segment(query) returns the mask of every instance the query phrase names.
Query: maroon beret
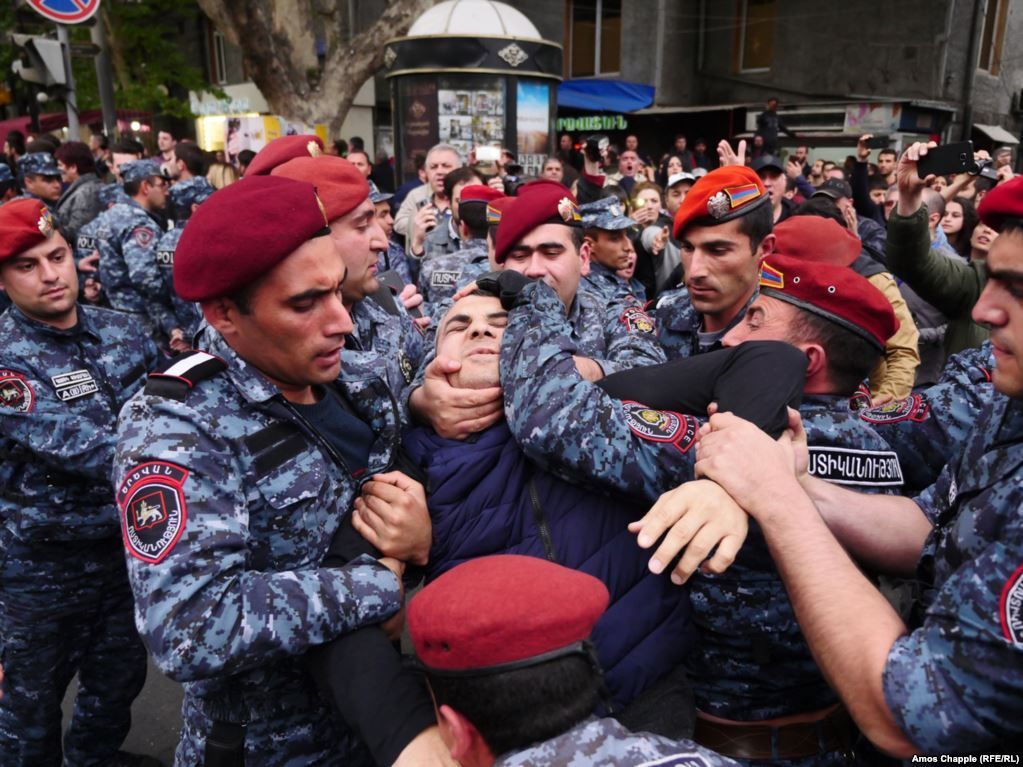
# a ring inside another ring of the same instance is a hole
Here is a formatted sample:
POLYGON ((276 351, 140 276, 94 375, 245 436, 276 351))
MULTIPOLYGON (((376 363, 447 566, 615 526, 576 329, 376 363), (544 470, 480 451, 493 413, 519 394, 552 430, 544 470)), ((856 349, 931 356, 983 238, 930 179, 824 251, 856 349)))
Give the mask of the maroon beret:
POLYGON ((863 338, 883 350, 886 342, 898 329, 899 323, 890 303, 883 293, 866 279, 848 267, 819 262, 815 263, 779 254, 772 254, 766 258, 761 268, 760 287, 761 294, 782 300, 832 321, 863 338))
POLYGON ((978 208, 979 217, 985 224, 999 232, 1003 222, 1007 218, 1023 218, 1023 176, 1017 176, 1010 180, 999 184, 985 195, 978 208))
POLYGON ((542 224, 553 223, 569 226, 581 226, 581 216, 577 202, 568 188, 554 181, 542 179, 530 182, 520 187, 517 197, 503 210, 495 239, 495 261, 500 264, 505 261, 509 252, 523 237, 542 224))
POLYGON ((267 175, 277 166, 297 157, 313 157, 322 154, 324 146, 322 140, 315 134, 283 136, 273 140, 257 153, 246 169, 245 176, 267 175))
POLYGON ((488 202, 486 214, 487 218, 487 223, 492 226, 500 223, 504 212, 516 198, 509 196, 502 196, 488 202))
POLYGON ((471 202, 476 202, 489 203, 504 196, 504 192, 492 188, 486 185, 480 184, 466 185, 461 189, 459 205, 471 202))
POLYGON ((325 208, 328 221, 333 221, 349 213, 370 197, 369 185, 365 176, 352 164, 343 158, 325 155, 316 157, 301 157, 290 160, 274 168, 271 172, 271 176, 280 176, 306 182, 315 185, 317 193, 325 208))
POLYGON ((0 206, 0 263, 18 255, 49 238, 56 231, 52 215, 48 207, 36 198, 20 198, 0 206))
POLYGON ((408 610, 408 628, 418 658, 428 668, 443 671, 469 671, 516 663, 567 648, 589 637, 594 625, 604 612, 609 602, 608 590, 601 581, 589 575, 539 558, 517 555, 494 555, 470 560, 451 569, 423 588, 410 602, 408 610))
POLYGON ((721 224, 743 216, 769 202, 769 196, 758 174, 747 166, 724 166, 709 172, 693 185, 676 213, 673 228, 673 234, 676 240, 689 225, 696 223, 706 226, 721 224))
POLYGON ((270 271, 281 261, 310 239, 328 232, 325 213, 312 185, 282 177, 257 176, 247 177, 214 193, 191 217, 185 227, 175 253, 173 273, 174 288, 180 297, 189 301, 201 301, 229 295, 270 271))
POLYGON ((773 232, 776 238, 775 251, 783 255, 811 262, 824 263, 841 266, 850 266, 858 257, 862 249, 861 241, 850 230, 833 220, 813 215, 797 215, 789 218, 774 226, 773 232))

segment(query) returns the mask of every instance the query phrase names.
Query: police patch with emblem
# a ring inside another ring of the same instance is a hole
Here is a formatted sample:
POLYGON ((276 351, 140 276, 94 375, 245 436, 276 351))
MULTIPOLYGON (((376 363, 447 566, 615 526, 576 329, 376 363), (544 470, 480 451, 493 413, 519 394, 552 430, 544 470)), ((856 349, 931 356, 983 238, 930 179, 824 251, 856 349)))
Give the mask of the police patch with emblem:
POLYGON ((34 393, 25 376, 12 370, 0 369, 0 405, 16 412, 23 413, 30 413, 34 406, 34 393))
POLYGON ((904 421, 923 422, 928 416, 930 407, 928 402, 919 394, 914 394, 910 397, 902 400, 894 401, 878 407, 866 409, 860 413, 860 418, 865 421, 877 424, 894 423, 904 421))
POLYGON ((153 232, 148 228, 144 226, 139 226, 132 230, 130 235, 137 245, 141 247, 148 247, 152 242, 154 238, 153 232))
POLYGON ((624 310, 620 318, 630 332, 655 333, 655 325, 653 320, 648 314, 638 307, 630 307, 624 310))
POLYGON ((811 446, 809 448, 809 471, 813 476, 836 484, 878 487, 901 486, 904 482, 900 463, 896 453, 889 451, 878 451, 830 447, 811 446))
POLYGON ((98 386, 89 370, 82 369, 52 376, 51 381, 58 397, 61 401, 65 402, 93 394, 98 391, 98 386))
POLYGON ((999 609, 1003 633, 1006 639, 1016 645, 1023 646, 1023 564, 1012 575, 1005 584, 999 602, 999 609))
POLYGON ((443 271, 439 270, 431 273, 430 285, 433 287, 452 287, 456 285, 460 273, 456 271, 443 271))
POLYGON ((118 491, 117 501, 122 513, 122 526, 125 545, 131 555, 144 562, 157 565, 168 555, 183 533, 187 516, 183 486, 188 474, 188 470, 162 460, 142 464, 132 469, 125 477, 118 491))
POLYGON ((158 267, 167 268, 173 268, 175 250, 157 250, 155 259, 158 267))
POLYGON ((625 411, 626 421, 631 431, 642 439, 653 442, 673 444, 683 453, 687 452, 695 440, 698 432, 698 423, 695 418, 677 412, 653 409, 641 403, 632 401, 623 401, 622 405, 625 411))

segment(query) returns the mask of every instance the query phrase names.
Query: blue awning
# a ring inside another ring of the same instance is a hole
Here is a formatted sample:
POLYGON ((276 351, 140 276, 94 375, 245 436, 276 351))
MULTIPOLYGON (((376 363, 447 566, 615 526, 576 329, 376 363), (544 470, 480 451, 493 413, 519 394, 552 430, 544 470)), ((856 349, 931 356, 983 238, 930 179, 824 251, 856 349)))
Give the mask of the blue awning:
POLYGON ((612 80, 596 79, 575 79, 562 82, 558 85, 557 106, 562 107, 605 112, 630 112, 648 107, 654 102, 655 87, 649 85, 612 80))

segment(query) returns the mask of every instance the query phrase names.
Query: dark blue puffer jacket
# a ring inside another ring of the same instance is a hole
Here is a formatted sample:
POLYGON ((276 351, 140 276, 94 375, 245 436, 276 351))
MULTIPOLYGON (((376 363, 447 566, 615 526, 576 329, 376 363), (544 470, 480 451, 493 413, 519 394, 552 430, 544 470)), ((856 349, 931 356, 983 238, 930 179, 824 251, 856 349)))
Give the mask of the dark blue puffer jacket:
POLYGON ((628 503, 569 484, 535 467, 522 453, 503 422, 477 435, 474 441, 448 440, 425 428, 414 429, 405 437, 406 452, 426 472, 428 501, 433 524, 433 542, 427 574, 428 580, 471 558, 500 553, 511 553, 545 557, 545 549, 528 487, 532 478, 558 563, 591 574, 604 582, 610 593, 610 606, 593 631, 593 638, 615 706, 623 706, 683 660, 692 643, 688 589, 674 586, 666 576, 653 576, 646 567, 651 552, 640 549, 625 526, 645 513, 646 506, 628 503))

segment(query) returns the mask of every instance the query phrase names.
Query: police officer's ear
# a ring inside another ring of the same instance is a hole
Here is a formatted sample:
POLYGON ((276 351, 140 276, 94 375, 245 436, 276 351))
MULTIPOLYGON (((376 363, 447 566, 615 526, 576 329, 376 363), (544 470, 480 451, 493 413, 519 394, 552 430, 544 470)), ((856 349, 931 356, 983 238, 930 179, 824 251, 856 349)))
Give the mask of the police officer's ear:
POLYGON ((593 246, 593 242, 588 237, 584 237, 580 246, 579 247, 579 254, 581 262, 581 276, 587 276, 590 271, 590 264, 593 246))
POLYGON ((758 252, 755 254, 759 259, 770 255, 776 251, 776 235, 772 232, 764 237, 758 248, 758 252))
POLYGON ((438 722, 441 736, 451 753, 452 758, 461 764, 488 764, 494 761, 494 756, 476 728, 466 717, 445 704, 438 707, 438 722))
POLYGON ((245 307, 240 307, 233 299, 226 297, 221 297, 201 302, 200 306, 206 321, 226 339, 230 340, 231 337, 238 335, 239 331, 237 321, 242 314, 248 314, 248 311, 241 311, 245 307))
POLYGON ((827 376, 828 366, 827 353, 822 345, 814 343, 807 344, 799 344, 799 347, 803 352, 807 358, 807 364, 806 377, 809 381, 816 376, 827 376))

